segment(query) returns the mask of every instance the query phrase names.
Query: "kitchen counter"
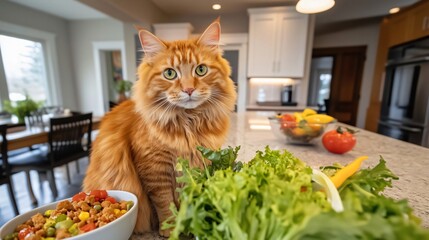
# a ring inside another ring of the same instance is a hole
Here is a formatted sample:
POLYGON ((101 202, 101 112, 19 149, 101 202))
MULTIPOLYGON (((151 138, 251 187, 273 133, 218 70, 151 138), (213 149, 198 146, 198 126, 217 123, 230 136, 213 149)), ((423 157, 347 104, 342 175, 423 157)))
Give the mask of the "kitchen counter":
MULTIPOLYGON (((263 150, 268 144, 271 149, 285 149, 291 152, 297 157, 305 162, 309 165, 316 168, 323 165, 329 165, 336 162, 343 164, 349 163, 358 156, 365 155, 370 156, 363 164, 363 168, 376 165, 379 161, 381 155, 386 161, 388 166, 400 179, 393 182, 393 188, 385 190, 386 194, 396 199, 407 198, 416 215, 422 219, 422 225, 427 228, 429 227, 429 193, 428 189, 429 183, 429 149, 360 129, 356 135, 357 139, 357 143, 354 149, 346 154, 340 155, 330 153, 326 151, 320 141, 316 141, 314 145, 310 146, 296 145, 291 145, 282 140, 276 138, 271 131, 267 117, 276 114, 273 112, 248 112, 240 114, 233 114, 231 124, 231 130, 227 140, 224 146, 241 146, 238 159, 244 161, 249 161, 255 154, 256 150, 263 150)), ((162 239, 156 233, 143 235, 136 235, 130 238, 134 240, 147 239, 155 240, 162 239)))
POLYGON ((280 106, 282 105, 276 106, 271 106, 267 105, 263 106, 259 105, 250 105, 246 106, 247 111, 266 111, 285 112, 298 112, 302 111, 306 108, 311 108, 315 110, 318 110, 318 107, 300 106, 280 106))

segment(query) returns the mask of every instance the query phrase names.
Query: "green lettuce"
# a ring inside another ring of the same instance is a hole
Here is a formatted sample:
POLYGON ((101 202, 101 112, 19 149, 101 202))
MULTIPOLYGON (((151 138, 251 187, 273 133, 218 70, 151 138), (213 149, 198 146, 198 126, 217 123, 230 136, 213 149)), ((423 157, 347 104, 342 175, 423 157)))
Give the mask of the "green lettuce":
MULTIPOLYGON (((230 147, 216 151, 199 147, 200 154, 212 162, 205 169, 191 168, 185 159, 179 159, 178 168, 183 174, 176 180, 184 186, 179 188, 180 198, 180 209, 172 206, 173 216, 164 223, 163 228, 173 228, 169 239, 178 239, 184 236, 202 239, 366 239, 429 239, 428 231, 420 227, 418 219, 412 214, 412 210, 404 200, 396 201, 381 194, 384 189, 392 186, 392 180, 398 179, 386 166, 383 158, 375 168, 361 170, 347 180, 339 190, 345 210, 339 213, 333 211, 323 192, 313 190, 312 169, 289 152, 272 150, 267 146, 264 151, 258 151, 252 160, 244 164, 236 161, 239 147, 234 148, 230 147)), ((327 166, 326 171, 336 171, 337 167, 327 166)))

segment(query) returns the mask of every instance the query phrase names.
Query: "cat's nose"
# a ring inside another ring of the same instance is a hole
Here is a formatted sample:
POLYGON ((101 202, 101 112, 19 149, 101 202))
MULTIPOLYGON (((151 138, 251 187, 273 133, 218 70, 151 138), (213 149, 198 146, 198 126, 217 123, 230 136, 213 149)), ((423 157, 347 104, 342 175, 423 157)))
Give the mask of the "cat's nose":
POLYGON ((186 93, 190 96, 191 96, 191 95, 195 89, 196 88, 186 88, 182 90, 182 91, 186 93))

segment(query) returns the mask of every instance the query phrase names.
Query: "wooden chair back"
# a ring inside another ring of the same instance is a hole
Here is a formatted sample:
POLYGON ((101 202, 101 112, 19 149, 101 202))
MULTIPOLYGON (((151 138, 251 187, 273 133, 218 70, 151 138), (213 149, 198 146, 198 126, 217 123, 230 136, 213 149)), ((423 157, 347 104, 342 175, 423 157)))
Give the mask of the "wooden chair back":
POLYGON ((86 156, 89 156, 89 152, 91 147, 92 117, 92 113, 88 113, 86 114, 74 115, 69 117, 53 118, 50 119, 50 129, 48 138, 49 142, 49 156, 52 166, 59 166, 86 156))
MULTIPOLYGON (((0 179, 3 179, 3 177, 7 176, 9 173, 8 159, 7 148, 8 144, 6 136, 8 126, 6 125, 0 125, 0 132, 2 143, 1 141, 1 146, 0 150, 1 156, 0 175, 0 179)), ((2 181, 0 180, 0 181, 1 183, 2 181)))

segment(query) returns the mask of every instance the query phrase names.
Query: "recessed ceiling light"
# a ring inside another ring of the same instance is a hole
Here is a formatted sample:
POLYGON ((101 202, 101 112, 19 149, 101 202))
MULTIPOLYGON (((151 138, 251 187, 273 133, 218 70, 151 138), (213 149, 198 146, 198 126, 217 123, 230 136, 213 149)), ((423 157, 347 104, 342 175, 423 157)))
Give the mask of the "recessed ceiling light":
POLYGON ((219 4, 213 4, 212 7, 214 10, 218 10, 221 9, 221 5, 219 4))
POLYGON ((396 13, 400 11, 400 8, 396 7, 391 9, 390 8, 389 13, 392 14, 396 13))

